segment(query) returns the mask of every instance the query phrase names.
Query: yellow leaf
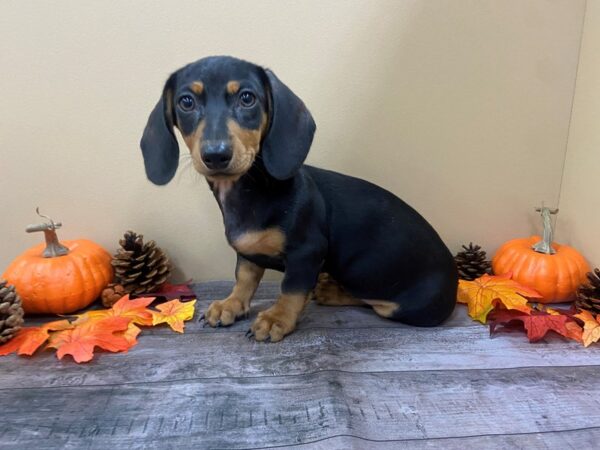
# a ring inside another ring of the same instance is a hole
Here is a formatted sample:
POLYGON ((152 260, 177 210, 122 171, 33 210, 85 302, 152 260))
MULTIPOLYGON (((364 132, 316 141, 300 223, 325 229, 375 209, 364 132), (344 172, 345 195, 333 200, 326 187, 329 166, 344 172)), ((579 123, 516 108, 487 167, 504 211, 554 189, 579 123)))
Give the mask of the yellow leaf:
POLYGON ((155 297, 138 298, 131 300, 128 295, 125 295, 110 308, 108 309, 93 310, 77 316, 79 318, 73 323, 76 325, 90 319, 97 320, 106 317, 124 317, 130 319, 134 323, 139 325, 148 326, 152 325, 152 311, 146 307, 155 300, 155 297))
POLYGON ((159 312, 152 312, 153 318, 152 324, 155 325, 162 323, 167 323, 175 331, 183 333, 184 329, 184 322, 193 318, 196 300, 188 301, 183 303, 176 299, 156 306, 159 312))
POLYGON ((523 295, 528 297, 537 298, 541 297, 539 293, 518 283, 510 278, 513 276, 509 273, 504 275, 496 276, 485 275, 473 281, 460 280, 459 282, 457 302, 468 304, 469 315, 475 320, 486 323, 488 313, 494 308, 496 302, 500 302, 508 309, 514 309, 528 314, 532 310, 527 304, 527 300, 523 295))
POLYGON ((134 323, 135 322, 130 322, 128 327, 121 335, 129 342, 131 347, 135 346, 137 343, 137 336, 141 333, 141 329, 137 327, 134 323))
POLYGON ((584 322, 584 329, 582 337, 584 346, 587 347, 600 339, 600 325, 590 312, 583 310, 580 313, 573 315, 584 322))
POLYGON ((562 314, 558 311, 550 307, 548 307, 546 306, 543 310, 547 312, 548 314, 553 315, 560 315, 562 314))

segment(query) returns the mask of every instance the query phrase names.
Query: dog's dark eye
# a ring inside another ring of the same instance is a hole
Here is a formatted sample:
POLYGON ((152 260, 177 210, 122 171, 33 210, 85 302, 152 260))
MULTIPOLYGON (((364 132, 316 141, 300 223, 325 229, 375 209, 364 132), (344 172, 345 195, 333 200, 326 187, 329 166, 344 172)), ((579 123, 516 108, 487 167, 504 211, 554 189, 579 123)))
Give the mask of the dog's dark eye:
POLYGON ((245 91, 241 93, 239 97, 239 101, 241 106, 247 108, 251 107, 255 104, 256 100, 256 98, 254 94, 248 91, 245 91))
POLYGON ((178 100, 178 104, 182 110, 187 111, 189 111, 193 109, 195 105, 194 99, 189 95, 184 95, 178 100))

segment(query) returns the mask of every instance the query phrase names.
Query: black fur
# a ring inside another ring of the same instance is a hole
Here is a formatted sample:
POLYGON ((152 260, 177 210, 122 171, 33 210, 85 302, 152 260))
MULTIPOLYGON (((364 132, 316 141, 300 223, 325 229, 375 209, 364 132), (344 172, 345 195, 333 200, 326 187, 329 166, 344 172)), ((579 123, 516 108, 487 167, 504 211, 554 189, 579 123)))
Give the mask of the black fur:
MULTIPOLYGON (((283 271, 282 293, 309 293, 315 286, 319 273, 327 272, 356 298, 392 301, 400 305, 392 318, 417 326, 436 326, 450 315, 455 305, 457 285, 457 271, 451 254, 430 224, 411 207, 391 193, 367 181, 302 164, 311 144, 315 128, 313 118, 300 99, 271 72, 249 63, 228 57, 204 58, 176 72, 167 83, 161 100, 151 115, 142 140, 142 147, 148 178, 156 184, 164 184, 171 179, 176 168, 178 151, 169 124, 169 115, 184 135, 191 133, 200 121, 205 123, 204 139, 227 139, 226 119, 234 119, 243 129, 258 129, 261 115, 268 116, 269 126, 263 137, 260 152, 247 172, 234 182, 223 199, 216 190, 215 183, 209 181, 223 213, 226 236, 230 243, 245 232, 279 227, 286 236, 285 251, 278 257, 251 254, 237 255, 263 267, 283 271), (239 110, 231 98, 222 96, 223 87, 230 80, 236 80, 256 94, 257 104, 249 110, 239 110), (189 94, 189 83, 202 79, 206 88, 204 93, 196 98, 199 110, 185 113, 165 103, 175 103, 182 94, 189 94)), ((212 181, 228 175, 224 172, 207 174, 212 181)))
POLYGON ((269 81, 268 87, 270 91, 272 102, 270 106, 270 127, 261 147, 262 157, 267 170, 276 179, 282 180, 292 177, 302 165, 310 148, 316 128, 313 118, 301 100, 269 70, 265 71, 269 81), (280 151, 285 148, 285 152, 280 151))
POLYGON ((167 184, 173 177, 178 167, 179 155, 179 148, 175 137, 173 133, 172 104, 172 85, 174 81, 172 76, 167 82, 162 95, 151 113, 140 144, 144 158, 145 167, 148 178, 154 183, 160 185, 167 184))

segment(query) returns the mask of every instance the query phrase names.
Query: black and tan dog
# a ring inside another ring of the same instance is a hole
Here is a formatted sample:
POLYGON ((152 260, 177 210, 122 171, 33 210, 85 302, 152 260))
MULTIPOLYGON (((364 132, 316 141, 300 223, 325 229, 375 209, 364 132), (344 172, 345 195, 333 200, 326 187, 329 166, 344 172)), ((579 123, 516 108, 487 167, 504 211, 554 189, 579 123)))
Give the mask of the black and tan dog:
POLYGON ((155 184, 164 185, 172 179, 178 166, 179 150, 173 128, 179 129, 190 151, 195 169, 206 177, 222 212, 227 240, 237 253, 236 284, 228 298, 212 302, 205 314, 205 321, 213 327, 229 325, 249 312, 250 302, 266 268, 284 272, 280 296, 273 306, 259 313, 249 332, 258 341, 278 341, 294 330, 297 321, 313 291, 319 303, 331 305, 369 305, 381 316, 417 326, 435 326, 445 320, 454 309, 457 286, 457 272, 451 254, 430 224, 407 204, 386 190, 363 180, 303 164, 312 142, 316 127, 311 115, 301 100, 269 70, 232 57, 208 57, 184 67, 169 77, 160 100, 150 115, 141 143, 147 176, 155 184))

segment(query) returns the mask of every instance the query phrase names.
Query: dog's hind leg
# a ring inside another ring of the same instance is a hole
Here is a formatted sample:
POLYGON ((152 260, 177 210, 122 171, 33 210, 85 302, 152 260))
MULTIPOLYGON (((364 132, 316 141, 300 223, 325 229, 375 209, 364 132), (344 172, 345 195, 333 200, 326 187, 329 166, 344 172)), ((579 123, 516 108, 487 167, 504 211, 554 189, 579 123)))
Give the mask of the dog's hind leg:
POLYGON ((400 307, 397 303, 391 301, 381 300, 364 300, 364 304, 365 303, 372 307, 376 314, 382 317, 387 318, 393 319, 400 307))
POLYGON ((414 326, 429 327, 438 325, 450 316, 456 303, 456 294, 457 280, 451 276, 443 274, 434 274, 424 278, 408 289, 400 293, 392 300, 364 300, 367 304, 371 305, 378 315, 410 325, 414 326))
POLYGON ((354 306, 359 305, 364 306, 364 303, 344 290, 342 286, 338 283, 327 273, 321 273, 313 293, 315 299, 318 304, 332 306, 354 306))

